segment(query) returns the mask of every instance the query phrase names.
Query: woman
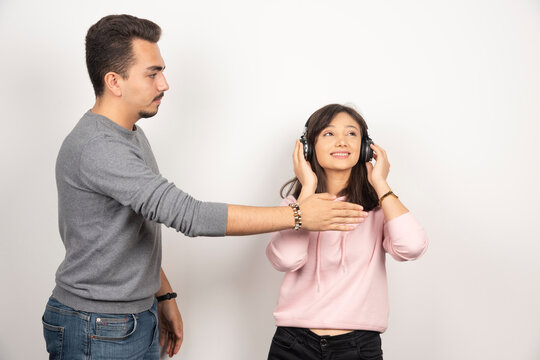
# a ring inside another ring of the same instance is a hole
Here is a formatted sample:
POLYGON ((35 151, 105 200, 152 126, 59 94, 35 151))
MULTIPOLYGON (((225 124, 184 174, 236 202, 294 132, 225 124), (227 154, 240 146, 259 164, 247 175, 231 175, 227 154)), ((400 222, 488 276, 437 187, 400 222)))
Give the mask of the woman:
POLYGON ((344 232, 332 231, 314 232, 287 230, 274 233, 266 251, 268 259, 276 269, 285 273, 274 315, 277 327, 269 353, 269 359, 382 359, 380 334, 387 329, 388 303, 385 263, 385 254, 389 253, 397 261, 413 260, 424 254, 428 241, 424 230, 392 191, 386 181, 390 167, 385 150, 368 138, 366 122, 353 108, 332 103, 316 111, 308 120, 302 140, 309 147, 304 152, 301 142, 297 141, 293 156, 295 178, 281 188, 282 196, 286 186, 291 185, 282 205, 299 202, 314 193, 325 192, 338 196, 337 201, 347 200, 364 206, 365 216, 361 223, 344 232), (370 162, 370 149, 374 152, 375 165, 370 162))

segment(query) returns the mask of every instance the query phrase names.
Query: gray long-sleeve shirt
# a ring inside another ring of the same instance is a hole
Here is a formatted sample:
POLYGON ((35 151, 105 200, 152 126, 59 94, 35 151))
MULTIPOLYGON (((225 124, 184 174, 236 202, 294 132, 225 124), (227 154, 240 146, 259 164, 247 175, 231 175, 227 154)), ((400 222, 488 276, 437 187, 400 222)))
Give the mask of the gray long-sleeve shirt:
POLYGON ((56 273, 56 286, 52 293, 60 302, 78 310, 103 313, 138 313, 151 307, 156 293, 160 287, 161 247, 161 223, 189 236, 224 236, 226 231, 227 213, 227 204, 197 201, 161 176, 149 144, 141 128, 136 126, 130 131, 118 125, 107 118, 88 111, 81 119, 62 144, 56 164, 60 234, 66 249, 66 254, 56 273))

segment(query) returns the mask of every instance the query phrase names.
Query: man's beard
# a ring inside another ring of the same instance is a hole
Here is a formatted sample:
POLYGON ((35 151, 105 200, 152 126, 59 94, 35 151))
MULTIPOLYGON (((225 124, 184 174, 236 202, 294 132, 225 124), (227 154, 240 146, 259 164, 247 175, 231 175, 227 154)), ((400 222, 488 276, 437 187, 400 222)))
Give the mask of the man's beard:
POLYGON ((157 110, 153 112, 141 111, 138 114, 140 118, 148 118, 152 117, 156 115, 158 111, 157 110))
MULTIPOLYGON (((152 117, 157 114, 158 110, 157 108, 156 110, 152 112, 144 111, 144 110, 139 112, 139 117, 142 118, 148 118, 152 117)), ((154 101, 159 100, 164 97, 164 92, 163 92, 157 96, 152 100, 154 101)), ((158 107, 159 109, 159 104, 158 107)))

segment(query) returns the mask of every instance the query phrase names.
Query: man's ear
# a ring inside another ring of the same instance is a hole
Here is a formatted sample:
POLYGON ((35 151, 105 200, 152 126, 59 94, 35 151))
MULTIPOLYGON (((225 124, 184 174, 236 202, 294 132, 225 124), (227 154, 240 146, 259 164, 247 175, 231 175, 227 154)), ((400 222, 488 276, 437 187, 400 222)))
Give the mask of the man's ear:
POLYGON ((114 72, 109 72, 104 76, 105 88, 115 96, 119 96, 118 97, 122 96, 122 90, 120 85, 121 81, 122 80, 120 75, 114 72))

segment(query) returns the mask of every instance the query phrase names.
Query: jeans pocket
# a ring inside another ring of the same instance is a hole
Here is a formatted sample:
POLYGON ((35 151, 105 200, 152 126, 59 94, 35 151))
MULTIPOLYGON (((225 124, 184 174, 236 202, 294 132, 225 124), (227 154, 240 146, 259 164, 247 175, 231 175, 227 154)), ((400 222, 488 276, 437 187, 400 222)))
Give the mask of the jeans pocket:
POLYGON ((281 327, 278 327, 272 340, 272 343, 281 348, 286 349, 291 349, 297 341, 297 336, 296 336, 291 332, 281 327))
POLYGON ((383 360, 383 355, 381 338, 379 333, 373 332, 368 338, 364 338, 363 341, 359 342, 358 350, 362 360, 383 360))
POLYGON ((48 323, 42 317, 43 332, 46 344, 46 350, 50 355, 49 359, 58 360, 62 359, 62 354, 64 331, 64 327, 52 325, 48 323))
POLYGON ((92 337, 99 340, 124 340, 135 332, 137 325, 137 319, 135 315, 125 315, 121 317, 99 317, 95 320, 96 324, 95 333, 92 337))
POLYGON ((153 317, 154 323, 152 343, 149 345, 152 346, 159 343, 159 317, 157 307, 157 300, 155 300, 153 305, 149 310, 153 317))

